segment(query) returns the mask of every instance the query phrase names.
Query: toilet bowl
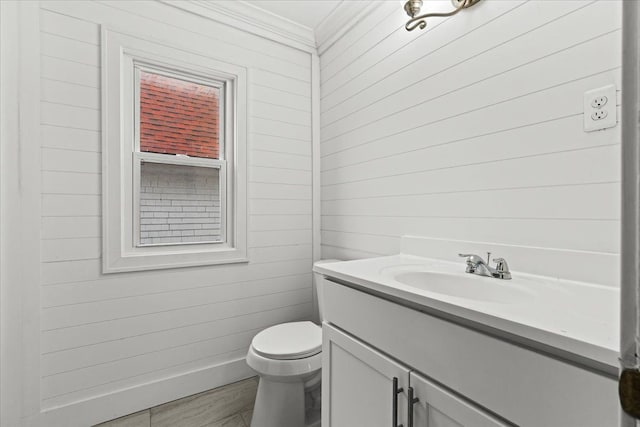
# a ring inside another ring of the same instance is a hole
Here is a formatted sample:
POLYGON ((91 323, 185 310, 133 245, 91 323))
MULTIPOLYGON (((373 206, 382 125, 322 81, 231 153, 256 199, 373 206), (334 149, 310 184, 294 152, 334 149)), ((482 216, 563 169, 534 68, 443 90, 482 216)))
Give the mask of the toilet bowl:
MULTIPOLYGON (((320 427, 320 386, 322 355, 322 328, 311 321, 303 321, 279 324, 263 330, 254 337, 246 358, 247 363, 260 377, 252 419, 251 427, 320 427)), ((320 320, 322 320, 322 299, 318 288, 322 282, 314 273, 314 279, 319 308, 320 320)), ((335 262, 338 260, 325 260, 317 263, 335 262)))
POLYGON ((257 372, 260 378, 252 420, 251 427, 303 427, 308 424, 305 420, 306 416, 306 395, 313 385, 318 384, 322 360, 321 355, 322 336, 320 327, 313 323, 308 321, 287 323, 274 326, 261 332, 254 338, 246 359, 249 366, 257 372))

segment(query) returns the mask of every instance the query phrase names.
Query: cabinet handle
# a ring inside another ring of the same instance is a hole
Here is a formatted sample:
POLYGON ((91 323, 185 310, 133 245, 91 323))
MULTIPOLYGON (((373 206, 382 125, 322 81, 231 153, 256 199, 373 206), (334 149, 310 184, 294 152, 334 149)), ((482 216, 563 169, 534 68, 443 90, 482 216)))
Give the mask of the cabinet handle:
POLYGON ((398 388, 398 377, 393 377, 393 385, 392 406, 392 410, 393 414, 392 419, 392 427, 403 427, 403 424, 397 425, 398 418, 398 394, 403 393, 403 387, 398 388))
POLYGON ((413 427, 413 412, 414 414, 413 408, 414 404, 418 402, 420 398, 414 397, 414 391, 413 387, 408 387, 408 427, 413 427))

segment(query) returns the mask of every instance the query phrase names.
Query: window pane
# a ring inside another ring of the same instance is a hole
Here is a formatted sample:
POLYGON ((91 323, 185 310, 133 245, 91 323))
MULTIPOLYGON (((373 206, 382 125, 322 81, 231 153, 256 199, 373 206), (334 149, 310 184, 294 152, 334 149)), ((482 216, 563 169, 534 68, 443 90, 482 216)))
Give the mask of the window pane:
POLYGON ((140 214, 140 245, 176 243, 215 242, 221 241, 221 204, 219 180, 219 169, 212 168, 141 162, 140 214))
POLYGON ((218 88, 147 72, 140 70, 140 151, 145 152, 188 155, 193 157, 220 158, 219 137, 219 103, 220 89, 218 88))

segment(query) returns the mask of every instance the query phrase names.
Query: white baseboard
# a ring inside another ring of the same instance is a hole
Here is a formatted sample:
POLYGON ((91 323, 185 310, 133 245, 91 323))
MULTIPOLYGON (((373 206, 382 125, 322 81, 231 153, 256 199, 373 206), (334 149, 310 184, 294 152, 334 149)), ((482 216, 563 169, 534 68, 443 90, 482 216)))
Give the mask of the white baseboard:
POLYGON ((256 374, 246 364, 244 357, 220 364, 207 367, 176 376, 170 377, 139 385, 133 387, 75 402, 63 406, 47 409, 42 412, 39 425, 49 427, 86 427, 133 413, 184 397, 212 389, 251 377, 256 374))

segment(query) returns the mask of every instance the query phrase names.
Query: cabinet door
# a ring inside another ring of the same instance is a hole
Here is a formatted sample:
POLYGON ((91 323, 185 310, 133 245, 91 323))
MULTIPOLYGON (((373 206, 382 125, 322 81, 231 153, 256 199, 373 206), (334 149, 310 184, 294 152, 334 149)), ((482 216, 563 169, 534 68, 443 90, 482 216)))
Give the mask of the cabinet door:
POLYGON ((375 350, 329 325, 323 324, 322 413, 322 427, 394 427, 402 424, 406 427, 406 411, 407 405, 406 394, 409 378, 409 370, 375 350), (394 421, 393 411, 394 401, 397 401, 397 425, 394 421), (394 393, 394 390, 402 388, 402 392, 394 393), (398 385, 394 389, 394 377, 398 385))
POLYGON ((410 386, 413 390, 414 398, 418 399, 413 405, 413 426, 410 422, 407 427, 506 427, 512 425, 500 421, 494 417, 437 385, 415 372, 410 373, 410 386))

